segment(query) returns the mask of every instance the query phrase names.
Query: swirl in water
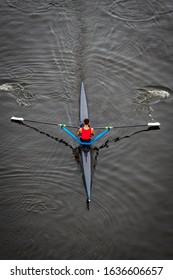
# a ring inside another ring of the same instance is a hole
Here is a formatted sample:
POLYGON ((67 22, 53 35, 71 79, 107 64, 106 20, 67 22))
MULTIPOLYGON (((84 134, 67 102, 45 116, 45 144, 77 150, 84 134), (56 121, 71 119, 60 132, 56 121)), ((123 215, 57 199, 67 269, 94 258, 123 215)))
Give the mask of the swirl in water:
POLYGON ((33 102, 35 99, 34 95, 30 93, 27 89, 18 83, 5 83, 1 85, 0 86, 0 90, 6 92, 7 92, 12 96, 16 98, 16 102, 20 105, 27 106, 27 107, 33 105, 33 102))

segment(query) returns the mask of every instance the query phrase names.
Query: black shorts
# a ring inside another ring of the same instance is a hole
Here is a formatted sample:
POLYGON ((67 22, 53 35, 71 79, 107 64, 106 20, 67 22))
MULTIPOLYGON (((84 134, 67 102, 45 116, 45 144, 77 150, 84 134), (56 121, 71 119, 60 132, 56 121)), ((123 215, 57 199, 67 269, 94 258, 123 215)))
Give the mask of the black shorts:
POLYGON ((83 142, 90 142, 91 140, 92 139, 85 140, 81 138, 79 139, 83 142))

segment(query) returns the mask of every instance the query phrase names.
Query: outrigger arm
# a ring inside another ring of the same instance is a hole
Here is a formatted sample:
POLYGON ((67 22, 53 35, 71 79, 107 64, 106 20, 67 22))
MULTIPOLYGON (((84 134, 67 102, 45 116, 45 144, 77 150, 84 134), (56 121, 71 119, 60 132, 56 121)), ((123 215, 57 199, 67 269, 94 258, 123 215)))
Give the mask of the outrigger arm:
POLYGON ((85 142, 87 141, 82 141, 67 128, 65 124, 59 124, 59 125, 61 128, 62 129, 75 140, 80 144, 83 145, 91 145, 96 141, 102 137, 107 133, 110 131, 111 127, 106 127, 104 131, 103 131, 93 139, 91 141, 85 142))

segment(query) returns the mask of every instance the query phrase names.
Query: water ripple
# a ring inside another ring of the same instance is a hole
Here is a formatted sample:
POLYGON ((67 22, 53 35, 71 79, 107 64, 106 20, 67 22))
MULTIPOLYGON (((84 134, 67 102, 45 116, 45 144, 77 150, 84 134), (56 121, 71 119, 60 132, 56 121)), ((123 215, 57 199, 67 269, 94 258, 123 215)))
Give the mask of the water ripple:
POLYGON ((13 168, 11 172, 5 172, 1 177, 1 198, 3 198, 4 196, 3 203, 6 206, 11 203, 12 207, 18 207, 16 208, 22 210, 25 212, 31 212, 32 214, 36 214, 43 215, 51 213, 51 216, 56 218, 65 219, 68 211, 67 210, 72 211, 74 204, 77 204, 77 196, 74 189, 72 190, 69 185, 69 184, 65 182, 64 176, 59 176, 58 171, 54 177, 49 173, 42 177, 39 173, 36 177, 30 170, 23 169, 18 171, 13 168), (13 182, 13 186, 9 184, 10 181, 13 182), (5 188, 6 184, 9 186, 5 188))
POLYGON ((22 11, 26 13, 41 13, 46 12, 55 7, 61 8, 62 9, 66 8, 71 4, 71 0, 48 0, 50 1, 44 0, 32 1, 32 2, 29 0, 6 0, 9 6, 22 11))
POLYGON ((146 21, 150 20, 154 17, 155 17, 154 11, 153 11, 151 3, 149 1, 137 0, 131 0, 127 2, 128 1, 122 0, 110 0, 111 3, 107 11, 108 11, 109 14, 122 20, 129 21, 146 21))
POLYGON ((166 42, 162 38, 155 36, 152 35, 151 37, 146 36, 148 37, 147 42, 148 40, 148 44, 145 45, 143 49, 144 54, 147 55, 153 56, 162 57, 166 56, 168 52, 168 50, 166 42))
MULTIPOLYGON (((147 41, 147 45, 144 41, 143 43, 142 37, 141 40, 139 35, 137 39, 131 40, 126 40, 124 39, 119 42, 121 43, 115 42, 113 43, 110 51, 119 56, 125 58, 125 57, 129 59, 137 56, 138 55, 143 55, 162 57, 166 56, 168 52, 167 44, 166 43, 162 38, 155 36, 152 35, 151 37, 146 34, 147 41)), ((110 53, 110 56, 112 56, 112 53, 110 53)))
POLYGON ((8 70, 8 74, 10 78, 15 79, 30 79, 33 75, 33 70, 28 68, 27 66, 21 66, 23 67, 18 68, 20 67, 14 67, 8 70))
POLYGON ((41 214, 48 213, 48 212, 57 216, 64 217, 64 209, 66 206, 65 207, 64 202, 67 200, 62 199, 61 195, 66 197, 66 192, 60 193, 60 189, 58 194, 56 196, 54 191, 54 193, 50 193, 50 189, 46 190, 45 190, 43 184, 42 187, 42 191, 40 192, 37 187, 30 189, 26 190, 26 191, 20 198, 19 202, 20 208, 24 209, 26 211, 34 213, 43 213, 41 214))
MULTIPOLYGON (((131 0, 127 1, 123 0, 112 0, 108 2, 111 2, 109 7, 107 10, 108 13, 114 17, 116 17, 122 20, 130 22, 141 22, 148 21, 153 19, 158 15, 172 12, 172 7, 166 1, 158 0, 160 1, 155 0, 151 2, 152 1, 145 0, 147 1, 139 0, 131 0)), ((107 7, 107 1, 105 4, 106 4, 107 7)), ((106 10, 105 6, 104 7, 106 10)))

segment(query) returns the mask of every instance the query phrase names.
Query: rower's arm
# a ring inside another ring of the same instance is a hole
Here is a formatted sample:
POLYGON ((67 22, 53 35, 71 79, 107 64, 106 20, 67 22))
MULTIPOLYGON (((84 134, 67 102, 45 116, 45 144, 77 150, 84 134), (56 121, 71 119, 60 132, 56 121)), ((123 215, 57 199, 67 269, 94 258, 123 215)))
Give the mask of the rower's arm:
POLYGON ((67 129, 66 125, 62 124, 59 124, 60 127, 75 140, 79 143, 82 144, 86 143, 84 144, 87 145, 92 145, 92 144, 103 136, 110 131, 111 127, 105 127, 107 128, 103 131, 92 140, 89 142, 82 141, 75 135, 69 130, 67 129))
POLYGON ((110 131, 111 127, 106 127, 106 129, 99 134, 92 140, 91 139, 91 144, 92 144, 96 141, 102 137, 107 133, 110 131))
POLYGON ((69 130, 68 130, 66 126, 62 124, 60 124, 61 129, 62 129, 69 135, 79 143, 80 143, 80 139, 69 130))
POLYGON ((77 132, 77 135, 80 136, 81 136, 82 132, 82 128, 79 128, 77 132))

